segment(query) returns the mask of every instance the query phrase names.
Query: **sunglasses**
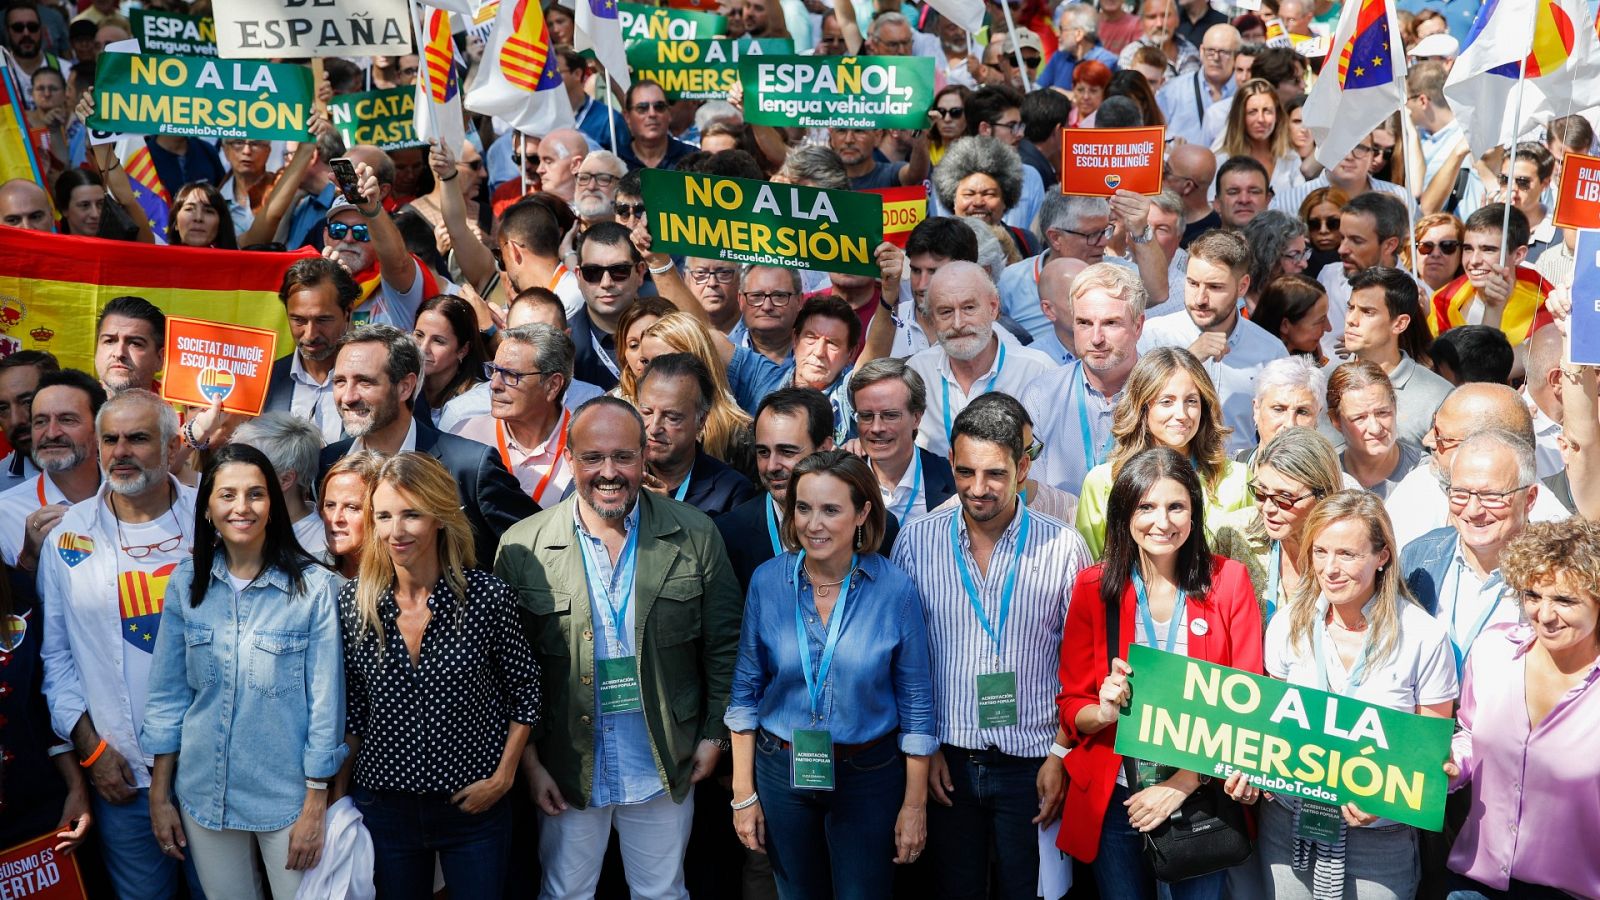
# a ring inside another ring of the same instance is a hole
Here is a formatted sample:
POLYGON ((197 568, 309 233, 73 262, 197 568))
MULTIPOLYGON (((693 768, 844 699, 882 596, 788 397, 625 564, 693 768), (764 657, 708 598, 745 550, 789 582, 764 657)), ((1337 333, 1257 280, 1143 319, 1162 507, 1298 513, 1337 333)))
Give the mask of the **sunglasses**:
POLYGON ((1447 239, 1436 242, 1432 241, 1422 241, 1417 244, 1417 248, 1420 255, 1432 255, 1436 248, 1446 255, 1454 255, 1461 247, 1461 241, 1447 239))
POLYGON ((635 218, 644 216, 647 211, 644 203, 635 204, 619 203, 613 203, 613 211, 615 216, 619 218, 635 218))
MULTIPOLYGON (((1518 189, 1525 191, 1531 190, 1533 183, 1533 178, 1526 176, 1519 176, 1513 179, 1518 189)), ((1507 187, 1508 181, 1506 176, 1502 175, 1498 178, 1501 188, 1507 187)))
POLYGON ((1319 231, 1338 232, 1340 229, 1340 220, 1338 216, 1330 216, 1325 218, 1309 217, 1305 220, 1310 231, 1319 231))
POLYGON ((1321 493, 1317 491, 1311 491, 1305 494, 1297 496, 1269 491, 1257 485, 1251 485, 1249 489, 1258 504, 1271 503, 1281 511, 1290 511, 1299 503, 1309 498, 1316 497, 1321 498, 1321 493))
POLYGON ((932 112, 936 115, 946 119, 961 119, 964 115, 964 109, 959 106, 954 108, 935 108, 932 112))
POLYGON ((9 30, 15 33, 38 33, 41 29, 40 23, 36 22, 13 22, 8 25, 9 30))
POLYGON ((631 111, 637 114, 646 114, 651 112, 662 113, 666 112, 669 108, 669 103, 665 101, 653 101, 636 103, 631 106, 631 111))
POLYGON ((369 242, 371 238, 369 225, 362 223, 352 224, 341 222, 332 222, 327 224, 326 228, 329 238, 336 241, 344 240, 348 235, 358 242, 364 243, 369 242))
POLYGON ((609 265, 587 264, 579 266, 579 272, 584 281, 596 285, 601 284, 605 276, 609 275, 613 283, 621 283, 629 279, 636 271, 634 264, 627 263, 609 265))

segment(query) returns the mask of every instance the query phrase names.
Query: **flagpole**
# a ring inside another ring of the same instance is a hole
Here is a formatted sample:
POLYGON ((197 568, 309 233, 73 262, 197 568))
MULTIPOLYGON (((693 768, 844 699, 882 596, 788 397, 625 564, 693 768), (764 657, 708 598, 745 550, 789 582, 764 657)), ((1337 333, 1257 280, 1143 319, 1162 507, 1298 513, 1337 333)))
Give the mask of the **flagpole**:
POLYGON ((615 125, 615 113, 611 105, 612 94, 611 89, 611 80, 608 73, 601 67, 597 66, 600 70, 604 93, 604 111, 606 116, 610 137, 611 150, 612 154, 618 154, 617 141, 615 125))
POLYGON ((1031 85, 1029 77, 1020 48, 1020 41, 1015 34, 1016 26, 1010 8, 1010 0, 1000 0, 999 4, 1001 7, 1007 24, 1008 34, 1013 45, 1017 68, 1022 79, 1024 93, 1031 91, 1031 85))
POLYGON ((1414 276, 1420 277, 1420 260, 1418 256, 1415 212, 1418 193, 1412 184, 1422 182, 1425 172, 1418 173, 1414 168, 1410 152, 1412 142, 1411 138, 1416 132, 1408 114, 1402 110, 1400 118, 1401 122, 1401 134, 1398 139, 1401 146, 1401 158, 1404 171, 1404 185, 1412 198, 1406 205, 1408 219, 1411 268, 1414 276))
MULTIPOLYGON (((1520 60, 1514 117, 1511 121, 1511 133, 1507 143, 1506 157, 1502 164, 1503 167, 1509 167, 1513 177, 1515 170, 1515 147, 1521 125, 1521 118, 1526 81, 1527 57, 1533 53, 1534 38, 1537 32, 1537 24, 1530 35, 1528 51, 1520 60)), ((1509 224, 1511 207, 1510 177, 1502 176, 1507 178, 1507 187, 1503 201, 1504 210, 1499 261, 1498 265, 1504 268, 1508 256, 1509 246, 1509 224)), ((1513 275, 1513 289, 1515 280, 1513 275)))

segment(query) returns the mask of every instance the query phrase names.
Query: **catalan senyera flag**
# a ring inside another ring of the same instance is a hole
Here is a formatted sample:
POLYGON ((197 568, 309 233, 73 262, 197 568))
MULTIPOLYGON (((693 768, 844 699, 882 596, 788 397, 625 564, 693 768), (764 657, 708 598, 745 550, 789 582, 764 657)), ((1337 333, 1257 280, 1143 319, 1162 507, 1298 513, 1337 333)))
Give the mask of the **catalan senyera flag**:
POLYGON ((131 184, 135 200, 148 218, 151 229, 158 243, 166 243, 166 234, 172 198, 160 180, 147 145, 137 136, 118 146, 118 153, 127 151, 123 158, 123 165, 131 184))
POLYGON ((462 109, 457 48, 453 33, 454 20, 450 11, 426 6, 413 6, 417 43, 423 50, 417 79, 414 109, 414 132, 420 140, 438 140, 448 148, 453 157, 460 155, 465 139, 464 118, 462 109))
POLYGON ((310 253, 265 253, 164 246, 8 229, 0 245, 0 357, 25 349, 50 350, 63 366, 93 371, 95 319, 100 309, 115 296, 134 295, 146 298, 167 313, 274 329, 280 334, 278 346, 289 352, 294 346, 277 292, 287 267, 310 253))
POLYGON ((1328 57, 1304 106, 1303 122, 1317 140, 1316 159, 1329 169, 1336 165, 1404 103, 1406 64, 1393 0, 1349 0, 1341 13, 1328 57))
POLYGON ((20 177, 42 185, 43 181, 26 124, 22 88, 13 76, 13 69, 8 51, 0 47, 0 184, 20 177))
POLYGON ((560 127, 574 127, 576 121, 553 55, 547 24, 538 0, 501 0, 491 38, 473 84, 468 91, 465 106, 472 111, 500 117, 522 132, 541 137, 560 127))
MULTIPOLYGON (((1553 286, 1534 269, 1527 266, 1517 266, 1516 281, 1499 326, 1513 346, 1519 345, 1534 331, 1554 321, 1544 302, 1553 286)), ((1454 327, 1469 324, 1465 315, 1476 293, 1465 274, 1434 292, 1428 311, 1428 325, 1435 336, 1454 327)))
POLYGON ((1592 21, 1585 0, 1484 0, 1443 90, 1457 119, 1463 123, 1472 154, 1478 157, 1493 146, 1507 144, 1541 123, 1589 104, 1584 93, 1600 74, 1600 45, 1594 29, 1584 25, 1592 21), (1515 116, 1521 89, 1521 119, 1515 116), (1571 99, 1576 91, 1581 102, 1574 106, 1571 99), (1526 83, 1519 88, 1519 76, 1526 83))

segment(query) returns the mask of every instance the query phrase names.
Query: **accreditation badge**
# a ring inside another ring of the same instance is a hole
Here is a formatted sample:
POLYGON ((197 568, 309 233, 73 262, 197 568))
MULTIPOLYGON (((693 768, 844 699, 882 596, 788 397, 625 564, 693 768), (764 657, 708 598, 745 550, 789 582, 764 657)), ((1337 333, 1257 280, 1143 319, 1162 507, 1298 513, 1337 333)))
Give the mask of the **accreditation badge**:
POLYGON ((994 728, 1016 726, 1019 720, 1015 672, 990 673, 976 675, 976 684, 978 707, 978 728, 994 728))
POLYGON ((1310 801, 1303 801, 1300 811, 1297 832, 1298 837, 1326 844, 1333 844, 1338 841, 1340 829, 1343 820, 1339 807, 1310 801))
POLYGON ((1143 790, 1162 783, 1174 776, 1178 770, 1175 766, 1162 765, 1144 760, 1137 760, 1135 768, 1138 784, 1135 790, 1143 790))
POLYGON ((792 786, 797 789, 833 790, 835 785, 833 746, 830 732, 826 730, 810 730, 796 729, 792 736, 792 786))
POLYGON ((600 710, 603 715, 642 711, 642 704, 636 657, 628 656, 618 658, 596 660, 600 710))

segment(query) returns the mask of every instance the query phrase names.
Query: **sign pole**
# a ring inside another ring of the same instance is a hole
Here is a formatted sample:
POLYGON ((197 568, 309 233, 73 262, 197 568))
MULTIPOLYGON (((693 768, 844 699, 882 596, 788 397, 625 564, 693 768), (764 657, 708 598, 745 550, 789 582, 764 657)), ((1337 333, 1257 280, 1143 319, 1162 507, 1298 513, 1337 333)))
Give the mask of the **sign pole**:
POLYGON ((1009 0, 1000 0, 1000 5, 1007 23, 1008 33, 1011 37, 1018 70, 1022 80, 1024 95, 1032 90, 1029 74, 1025 66, 1023 56, 1020 51, 1020 41, 1015 37, 1016 27, 1011 11, 1009 0))
MULTIPOLYGON (((1519 70, 1514 116, 1510 124, 1510 135, 1506 142, 1507 153, 1503 165, 1515 173, 1515 147, 1520 126, 1526 80, 1527 56, 1532 54, 1534 34, 1530 33, 1528 54, 1523 56, 1519 64, 1519 70)), ((1509 234, 1509 225, 1511 206, 1510 178, 1508 177, 1504 205, 1501 246, 1498 266, 1505 266, 1509 248, 1505 236, 1509 234)))

